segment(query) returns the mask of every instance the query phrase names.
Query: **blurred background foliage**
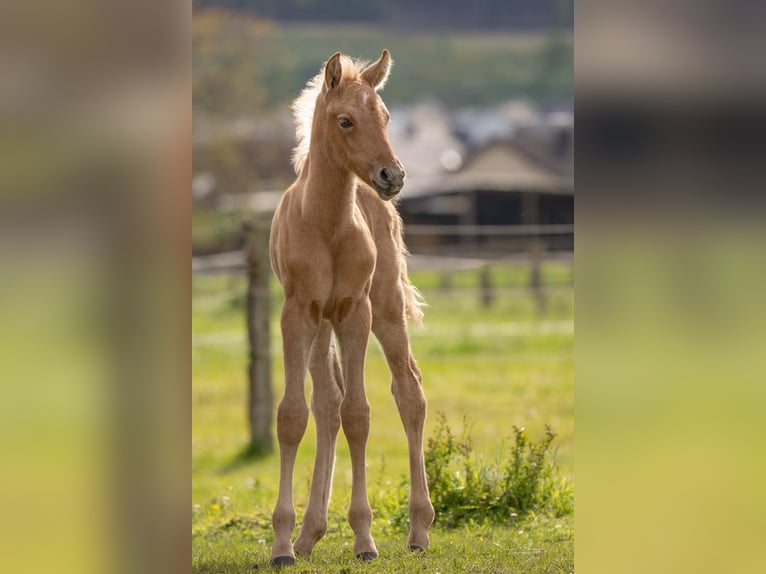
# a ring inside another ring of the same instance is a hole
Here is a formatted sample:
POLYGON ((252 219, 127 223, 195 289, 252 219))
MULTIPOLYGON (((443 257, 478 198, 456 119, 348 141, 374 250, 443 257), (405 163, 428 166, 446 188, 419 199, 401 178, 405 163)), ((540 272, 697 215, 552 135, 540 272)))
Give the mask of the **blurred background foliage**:
MULTIPOLYGON (((196 3, 193 19, 193 102, 195 111, 224 116, 267 111, 290 101, 317 72, 324 60, 338 50, 353 56, 375 57, 383 47, 391 48, 396 64, 397 80, 385 89, 388 104, 404 104, 431 97, 450 107, 490 105, 517 96, 540 102, 572 97, 573 87, 573 43, 571 21, 568 16, 551 21, 548 13, 545 27, 531 18, 524 27, 493 18, 492 13, 468 4, 482 19, 460 19, 463 9, 454 11, 456 25, 462 22, 474 23, 474 27, 453 27, 451 22, 412 17, 405 27, 396 23, 397 16, 386 18, 375 16, 388 3, 395 14, 404 10, 403 3, 297 2, 275 3, 269 2, 201 1, 196 3), (451 25, 448 35, 444 33, 445 25, 451 25)), ((540 2, 539 14, 554 5, 567 6, 570 14, 572 2, 540 2)), ((432 2, 415 3, 424 8, 432 2)), ((439 14, 451 12, 441 7, 439 14)))
POLYGON ((214 7, 240 10, 274 20, 288 21, 343 22, 375 22, 407 27, 494 29, 516 29, 547 28, 553 23, 571 27, 573 23, 573 2, 569 0, 537 0, 533 3, 526 0, 476 0, 469 2, 458 0, 369 0, 362 2, 346 0, 193 0, 194 11, 214 7))

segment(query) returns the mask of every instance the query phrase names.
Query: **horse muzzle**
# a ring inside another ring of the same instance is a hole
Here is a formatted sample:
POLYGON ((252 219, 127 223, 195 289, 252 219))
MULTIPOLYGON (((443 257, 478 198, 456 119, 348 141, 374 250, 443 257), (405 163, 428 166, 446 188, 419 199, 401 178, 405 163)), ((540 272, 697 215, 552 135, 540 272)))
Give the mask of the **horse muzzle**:
POLYGON ((405 172, 401 167, 387 167, 379 170, 374 176, 370 178, 374 188, 383 200, 389 200, 396 196, 401 190, 404 184, 405 172))

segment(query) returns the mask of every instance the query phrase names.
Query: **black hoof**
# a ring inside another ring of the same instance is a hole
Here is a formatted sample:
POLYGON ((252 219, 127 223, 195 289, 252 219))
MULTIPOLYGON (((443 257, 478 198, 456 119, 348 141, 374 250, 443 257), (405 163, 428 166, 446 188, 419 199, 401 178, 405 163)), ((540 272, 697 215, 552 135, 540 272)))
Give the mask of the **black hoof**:
POLYGON ((416 552, 424 552, 425 550, 422 546, 416 545, 410 545, 409 548, 411 551, 416 552))
POLYGON ((378 553, 373 551, 369 551, 367 552, 363 552, 356 555, 356 558, 361 560, 364 561, 368 561, 376 559, 378 557, 378 553))
POLYGON ((292 566, 296 564, 295 558, 291 556, 287 555, 288 556, 279 556, 271 559, 270 563, 272 567, 292 566))

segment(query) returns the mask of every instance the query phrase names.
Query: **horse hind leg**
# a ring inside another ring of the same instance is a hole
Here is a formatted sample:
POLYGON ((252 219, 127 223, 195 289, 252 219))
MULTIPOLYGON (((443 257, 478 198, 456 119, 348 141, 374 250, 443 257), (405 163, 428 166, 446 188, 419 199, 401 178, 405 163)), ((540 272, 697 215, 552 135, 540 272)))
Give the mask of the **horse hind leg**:
POLYGON ((372 329, 384 352, 392 375, 392 391, 407 437, 409 454, 410 480, 409 514, 410 526, 407 545, 414 550, 422 550, 428 548, 429 544, 428 530, 434 520, 434 510, 430 500, 425 469, 423 447, 423 437, 427 406, 426 398, 422 388, 421 373, 411 352, 403 313, 386 313, 384 317, 375 317, 372 329))
POLYGON ((311 408, 316 422, 317 436, 317 447, 309 500, 299 534, 294 544, 295 553, 302 555, 310 554, 315 544, 325 535, 327 528, 327 515, 334 468, 336 441, 341 422, 340 407, 343 395, 343 383, 340 368, 332 339, 332 326, 326 319, 321 325, 312 349, 309 361, 309 370, 312 380, 311 408))

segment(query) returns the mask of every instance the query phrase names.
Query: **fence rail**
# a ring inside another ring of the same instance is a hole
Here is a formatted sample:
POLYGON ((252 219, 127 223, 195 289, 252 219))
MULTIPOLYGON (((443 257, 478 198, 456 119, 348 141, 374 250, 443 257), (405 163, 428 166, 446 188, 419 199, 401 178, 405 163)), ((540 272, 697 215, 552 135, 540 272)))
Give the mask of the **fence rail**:
POLYGON ((574 234, 574 225, 570 224, 550 225, 437 225, 414 224, 405 226, 405 235, 450 236, 532 236, 565 235, 574 234))
MULTIPOLYGON (((536 258, 547 260, 571 253, 566 247, 572 243, 568 236, 574 237, 574 224, 540 225, 453 225, 411 224, 405 226, 404 232, 412 251, 410 267, 418 270, 422 259, 430 261, 429 267, 438 261, 437 266, 444 268, 452 266, 456 269, 479 266, 503 261, 536 258), (565 239, 565 249, 549 250, 543 238, 557 237, 565 239), (498 243, 492 243, 494 237, 498 243), (455 241, 461 242, 458 246, 455 241)), ((248 248, 246 244, 245 249, 192 257, 192 274, 236 272, 244 272, 246 268, 245 253, 248 248)), ((269 225, 266 221, 259 225, 269 225)))

